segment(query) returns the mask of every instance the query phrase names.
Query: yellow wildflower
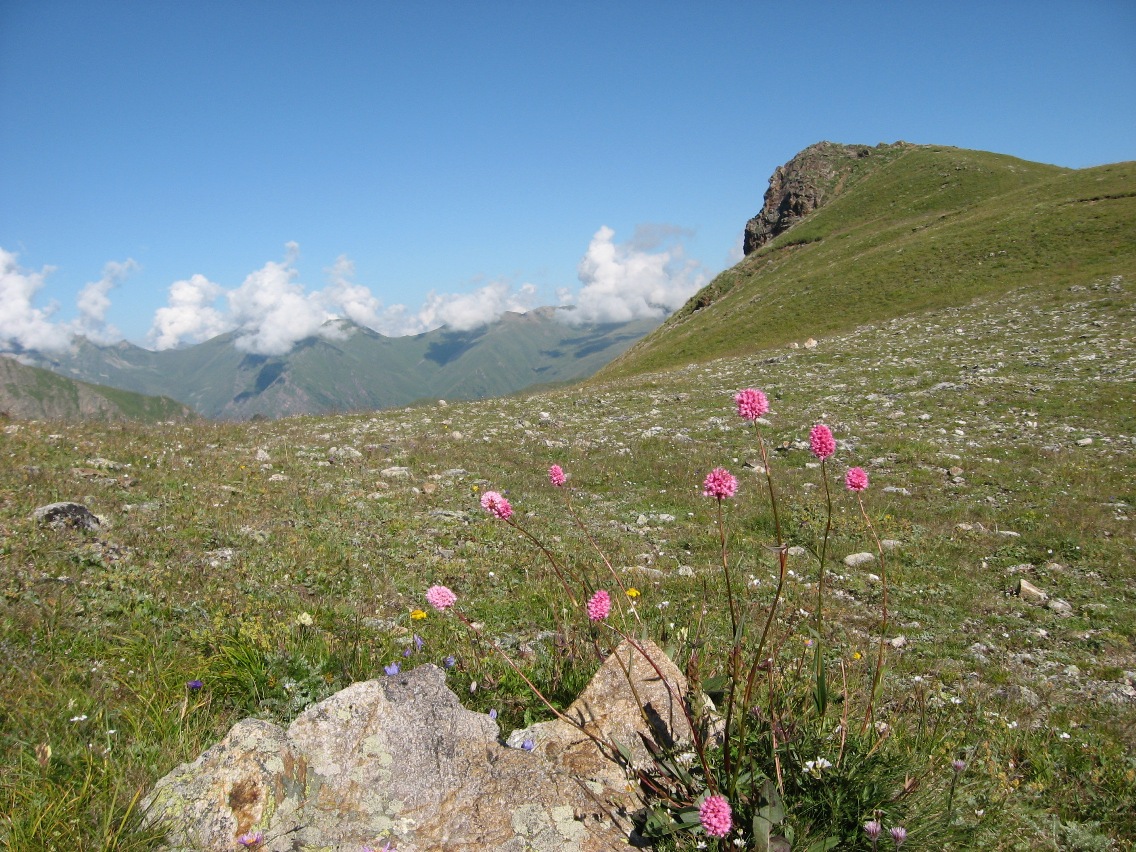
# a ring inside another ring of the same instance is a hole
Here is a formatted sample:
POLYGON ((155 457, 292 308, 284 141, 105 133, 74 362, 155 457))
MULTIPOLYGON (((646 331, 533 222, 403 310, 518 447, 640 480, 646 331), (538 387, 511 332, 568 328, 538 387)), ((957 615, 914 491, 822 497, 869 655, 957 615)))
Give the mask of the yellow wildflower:
POLYGON ((862 658, 862 654, 860 652, 856 651, 852 653, 852 659, 855 660, 859 660, 862 658))
POLYGON ((633 587, 631 587, 626 590, 626 594, 629 598, 633 599, 641 595, 640 591, 633 587))
POLYGON ((422 620, 427 618, 427 613, 420 609, 414 609, 410 614, 411 620, 422 620))

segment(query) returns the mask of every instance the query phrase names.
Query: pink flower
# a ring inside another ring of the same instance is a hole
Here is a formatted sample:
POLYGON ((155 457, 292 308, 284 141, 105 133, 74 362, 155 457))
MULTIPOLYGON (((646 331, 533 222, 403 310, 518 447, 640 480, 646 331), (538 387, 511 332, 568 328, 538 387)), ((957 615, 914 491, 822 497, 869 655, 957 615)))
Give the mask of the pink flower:
POLYGON ((426 594, 427 603, 435 609, 439 611, 443 611, 451 607, 455 604, 457 599, 455 593, 446 587, 441 585, 434 585, 429 588, 426 594))
POLYGON ((769 409, 767 397, 762 391, 754 389, 744 389, 735 395, 738 416, 748 420, 755 420, 765 415, 769 409))
POLYGON ((699 808, 699 816, 701 824, 708 836, 718 838, 725 837, 730 831, 732 827, 732 812, 728 801, 722 795, 711 795, 706 798, 699 808))
POLYGON ((593 621, 600 621, 604 619, 609 615, 611 607, 611 601, 609 593, 604 590, 597 590, 587 603, 586 608, 589 619, 593 621))
POLYGON ((868 487, 869 481, 867 473, 861 467, 853 467, 848 470, 845 478, 845 482, 847 489, 857 492, 863 491, 868 487))
POLYGON ((906 839, 906 831, 904 827, 897 826, 890 829, 889 832, 897 850, 905 841, 906 839))
POLYGON ((554 464, 549 469, 548 473, 551 484, 557 487, 563 487, 567 481, 567 477, 561 466, 554 464))
POLYGON ((258 846, 264 842, 264 836, 262 832, 257 831, 255 832, 246 832, 236 839, 237 843, 247 848, 258 846))
POLYGON ((718 500, 735 496, 738 485, 738 480, 724 468, 715 468, 704 480, 703 490, 704 496, 716 497, 718 500))
POLYGON ((825 424, 815 424, 810 433, 810 447, 813 454, 819 459, 823 460, 833 455, 835 451, 835 442, 831 430, 825 424))
POLYGON ((482 496, 480 502, 483 507, 492 514, 501 519, 506 520, 512 515, 513 511, 509 501, 499 493, 494 491, 486 491, 482 496))

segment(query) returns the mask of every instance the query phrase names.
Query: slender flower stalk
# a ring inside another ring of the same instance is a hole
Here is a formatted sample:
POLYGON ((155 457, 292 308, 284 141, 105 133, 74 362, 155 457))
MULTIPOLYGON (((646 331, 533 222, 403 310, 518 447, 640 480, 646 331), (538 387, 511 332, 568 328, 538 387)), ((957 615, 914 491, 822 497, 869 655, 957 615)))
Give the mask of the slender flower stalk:
POLYGON ((825 669, 824 648, 823 599, 826 577, 827 548, 832 526, 832 498, 827 472, 827 460, 835 451, 835 441, 829 426, 817 423, 810 432, 810 445, 812 453, 820 460, 826 500, 826 523, 819 558, 819 571, 815 620, 816 644, 814 651, 814 703, 819 715, 823 716, 827 708, 827 674, 825 669))
POLYGON ((875 544, 880 563, 880 571, 882 590, 882 612, 879 643, 875 668, 866 711, 861 730, 862 734, 867 731, 874 718, 874 704, 880 686, 884 663, 885 646, 888 623, 888 591, 886 565, 883 548, 876 530, 865 508, 861 494, 868 486, 868 476, 860 467, 852 467, 846 474, 846 487, 855 494, 862 516, 875 544))

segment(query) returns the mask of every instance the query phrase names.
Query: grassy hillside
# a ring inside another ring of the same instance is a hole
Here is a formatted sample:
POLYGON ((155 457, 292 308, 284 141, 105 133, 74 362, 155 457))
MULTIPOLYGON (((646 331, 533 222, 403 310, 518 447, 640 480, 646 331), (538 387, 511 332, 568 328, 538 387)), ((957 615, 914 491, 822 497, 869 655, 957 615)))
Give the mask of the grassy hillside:
POLYGON ((722 273, 665 324, 603 370, 601 376, 612 377, 669 368, 848 331, 859 324, 954 305, 1024 286, 1057 289, 1097 276, 1136 274, 1136 162, 1072 171, 994 154, 949 148, 911 147, 862 175, 832 201, 733 268, 722 273))
POLYGON ((46 370, 23 365, 10 358, 0 357, 0 411, 12 418, 57 420, 80 419, 95 419, 114 420, 131 419, 149 422, 191 418, 194 414, 187 407, 167 397, 147 396, 104 386, 71 380, 46 370))

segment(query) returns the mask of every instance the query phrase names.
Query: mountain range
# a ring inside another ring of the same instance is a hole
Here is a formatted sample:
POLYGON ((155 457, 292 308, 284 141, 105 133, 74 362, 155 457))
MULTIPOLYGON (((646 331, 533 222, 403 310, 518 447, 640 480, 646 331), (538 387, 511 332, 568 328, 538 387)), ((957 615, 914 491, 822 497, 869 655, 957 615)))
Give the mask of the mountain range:
POLYGON ((193 346, 152 352, 124 341, 106 347, 78 337, 67 352, 21 352, 20 360, 70 379, 148 395, 171 397, 205 417, 232 420, 377 409, 408 404, 418 400, 444 398, 460 400, 506 395, 531 386, 568 382, 588 376, 658 325, 659 320, 579 326, 568 325, 557 314, 565 309, 546 307, 523 313, 507 313, 494 322, 466 332, 443 328, 414 336, 388 337, 343 319, 331 320, 318 335, 302 340, 285 355, 269 356, 243 352, 236 344, 239 332, 230 332, 193 346))

